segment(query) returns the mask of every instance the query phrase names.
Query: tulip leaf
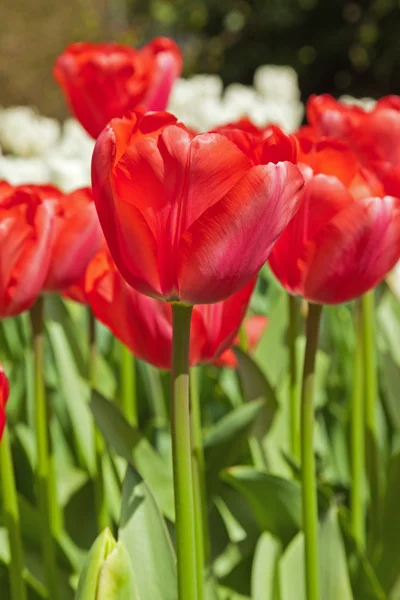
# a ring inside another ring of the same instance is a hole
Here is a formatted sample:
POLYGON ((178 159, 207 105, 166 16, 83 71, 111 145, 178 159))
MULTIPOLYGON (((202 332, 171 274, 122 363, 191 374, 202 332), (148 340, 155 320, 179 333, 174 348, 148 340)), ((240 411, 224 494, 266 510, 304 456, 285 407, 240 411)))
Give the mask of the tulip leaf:
POLYGON ((301 496, 300 487, 297 482, 284 479, 255 469, 251 467, 244 466, 231 468, 223 472, 222 478, 236 489, 249 501, 256 519, 262 530, 269 532, 278 537, 284 545, 287 545, 299 529, 301 521, 301 496))
POLYGON ((399 513, 400 477, 400 453, 391 457, 389 464, 389 471, 386 491, 383 504, 382 517, 381 542, 382 550, 376 568, 376 573, 381 584, 386 593, 390 591, 396 583, 400 575, 400 524, 399 513))
POLYGON ((172 479, 163 459, 157 453, 146 438, 137 429, 130 426, 116 407, 95 391, 90 404, 96 423, 109 445, 121 456, 136 468, 154 496, 161 510, 169 520, 174 521, 174 504, 172 479))
POLYGON ((320 525, 319 536, 320 585, 324 595, 324 600, 353 600, 353 595, 351 587, 344 544, 338 521, 337 507, 332 507, 328 512, 325 518, 320 525))
POLYGON ((305 588, 304 567, 304 537, 302 532, 299 532, 287 547, 279 563, 279 574, 280 600, 307 600, 305 588))
POLYGON ((263 372, 254 360, 245 352, 239 348, 235 348, 234 350, 238 363, 238 370, 242 386, 244 396, 247 402, 259 399, 264 399, 263 409, 257 419, 256 428, 256 435, 260 440, 267 433, 272 423, 278 407, 277 399, 274 391, 263 372))
POLYGON ((52 349, 59 378, 61 391, 66 402, 72 425, 77 450, 83 463, 91 475, 95 473, 94 434, 93 422, 89 407, 89 387, 80 376, 64 331, 62 325, 55 321, 47 321, 47 329, 52 349))
POLYGON ((130 557, 123 543, 119 541, 106 559, 100 573, 96 600, 140 600, 135 581, 130 557))
POLYGON ((209 492, 215 491, 219 480, 219 474, 222 469, 235 463, 243 450, 243 446, 255 421, 263 409, 265 403, 264 400, 257 400, 245 404, 231 411, 217 422, 208 432, 204 438, 204 442, 205 461, 207 473, 207 488, 209 492))
POLYGON ((88 554, 84 564, 82 572, 80 576, 79 583, 76 595, 76 600, 97 600, 97 592, 99 581, 99 576, 103 565, 108 555, 115 549, 117 542, 113 537, 109 529, 105 529, 98 537, 95 541, 88 554))
POLYGON ((252 600, 280 600, 278 573, 278 564, 282 551, 282 546, 279 540, 269 533, 265 531, 259 539, 256 547, 252 569, 252 600))
POLYGON ((119 538, 124 544, 130 556, 139 597, 142 600, 177 600, 177 584, 176 561, 172 545, 165 522, 158 508, 154 498, 149 488, 137 472, 132 467, 128 466, 123 488, 119 538))

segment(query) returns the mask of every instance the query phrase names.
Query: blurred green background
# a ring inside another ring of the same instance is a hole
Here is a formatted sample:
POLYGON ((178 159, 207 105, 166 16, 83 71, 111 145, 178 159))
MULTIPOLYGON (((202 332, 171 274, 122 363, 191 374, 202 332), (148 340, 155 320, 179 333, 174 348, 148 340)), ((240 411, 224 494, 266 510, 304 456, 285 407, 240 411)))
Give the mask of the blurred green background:
POLYGON ((376 97, 391 93, 400 93, 400 5, 399 0, 377 0, 370 2, 357 2, 338 0, 67 0, 2 0, 0 4, 0 106, 25 104, 36 106, 42 114, 65 118, 67 110, 51 74, 52 63, 68 42, 82 40, 117 40, 139 46, 156 35, 173 36, 183 49, 185 57, 185 75, 207 72, 220 74, 225 83, 237 82, 251 84, 255 68, 264 63, 293 66, 298 72, 303 101, 313 92, 376 97))

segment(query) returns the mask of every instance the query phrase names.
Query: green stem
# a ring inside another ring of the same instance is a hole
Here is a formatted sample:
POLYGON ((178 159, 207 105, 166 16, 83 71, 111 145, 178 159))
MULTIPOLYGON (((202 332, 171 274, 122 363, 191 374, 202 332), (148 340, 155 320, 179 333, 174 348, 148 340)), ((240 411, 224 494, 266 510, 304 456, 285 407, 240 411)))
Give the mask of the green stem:
POLYGON ((10 560, 9 567, 11 596, 12 600, 27 600, 27 593, 23 576, 24 570, 24 564, 23 547, 21 534, 19 510, 12 455, 8 430, 7 426, 4 431, 2 440, 0 444, 0 469, 2 484, 2 495, 4 520, 7 530, 10 549, 10 560))
MULTIPOLYGON (((103 465, 104 441, 100 432, 96 426, 94 426, 95 455, 96 459, 96 467, 93 481, 96 513, 98 528, 99 532, 103 531, 109 524, 108 512, 107 507, 103 474, 103 465)), ((88 375, 91 389, 94 389, 96 377, 96 361, 98 351, 96 337, 96 322, 93 313, 89 307, 88 319, 89 337, 89 348, 88 375)))
POLYGON ((318 512, 316 470, 314 451, 314 398, 315 362, 318 345, 319 329, 322 310, 322 306, 310 303, 306 326, 306 344, 304 364, 301 406, 301 457, 303 525, 305 545, 305 568, 307 600, 320 600, 319 589, 318 548, 318 512))
POLYGON ((299 394, 299 386, 297 374, 296 342, 298 330, 298 319, 299 313, 298 302, 296 298, 288 293, 288 306, 289 310, 288 319, 288 344, 289 350, 290 392, 290 436, 291 452, 294 459, 300 463, 300 455, 301 451, 300 444, 300 417, 299 394))
POLYGON ((124 344, 120 343, 120 365, 121 387, 120 393, 121 409, 127 421, 133 426, 138 426, 137 394, 136 393, 136 369, 135 358, 131 351, 124 344))
POLYGON ((192 307, 185 306, 180 304, 172 304, 173 322, 173 337, 171 387, 171 424, 174 482, 176 522, 176 535, 178 578, 178 600, 203 600, 197 596, 196 555, 196 535, 192 470, 189 398, 189 364, 190 330, 192 307))
POLYGON ((363 489, 364 479, 365 457, 364 401, 363 394, 363 334, 361 316, 361 307, 358 300, 356 304, 355 318, 356 340, 355 345, 354 368, 353 375, 354 387, 352 396, 351 417, 351 507, 350 515, 351 517, 351 528, 354 539, 361 550, 364 549, 365 544, 364 507, 364 500, 363 489))
POLYGON ((362 330, 363 334, 363 361, 364 383, 365 411, 367 472, 370 494, 370 508, 371 538, 372 544, 377 539, 378 535, 380 519, 380 503, 381 483, 379 471, 379 452, 377 434, 378 385, 377 376, 376 343, 375 320, 375 308, 374 289, 361 297, 362 330))
POLYGON ((199 372, 198 367, 191 368, 190 379, 191 433, 192 445, 192 459, 193 487, 196 533, 196 558, 198 599, 204 598, 204 588, 205 566, 209 563, 210 548, 205 477, 205 465, 203 447, 201 420, 199 385, 199 372))
POLYGON ((159 370, 147 363, 143 363, 143 368, 145 369, 149 386, 150 397, 154 416, 154 425, 160 429, 168 427, 169 421, 165 398, 163 389, 159 370))
POLYGON ((57 598, 59 589, 56 559, 56 545, 53 536, 55 525, 59 518, 54 517, 58 509, 55 496, 52 492, 51 485, 53 479, 51 473, 52 464, 49 449, 50 444, 49 433, 49 420, 48 409, 45 394, 44 375, 44 346, 43 323, 43 300, 40 296, 30 311, 33 337, 35 381, 35 419, 37 452, 36 472, 38 496, 38 504, 41 522, 41 534, 44 563, 49 599, 57 598))

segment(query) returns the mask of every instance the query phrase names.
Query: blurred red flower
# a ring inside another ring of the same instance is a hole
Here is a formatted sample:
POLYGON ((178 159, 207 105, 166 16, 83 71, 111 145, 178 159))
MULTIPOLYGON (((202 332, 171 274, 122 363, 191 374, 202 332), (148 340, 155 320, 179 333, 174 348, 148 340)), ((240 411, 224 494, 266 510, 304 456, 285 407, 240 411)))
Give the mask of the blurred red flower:
POLYGON ((0 186, 0 244, 2 250, 0 256, 0 318, 18 315, 31 307, 40 293, 47 275, 50 263, 53 238, 54 214, 54 200, 60 192, 51 186, 24 185, 15 187, 1 181, 0 186))
POLYGON ((91 136, 96 138, 108 122, 114 117, 120 117, 128 110, 140 106, 147 110, 165 110, 174 80, 181 74, 182 58, 180 50, 172 39, 158 37, 139 50, 115 43, 102 43, 98 44, 85 42, 70 44, 56 60, 54 67, 54 76, 61 87, 72 112, 91 136))
POLYGON ((300 136, 301 148, 299 160, 306 164, 303 171, 306 180, 303 204, 275 246, 269 260, 272 270, 281 283, 290 293, 303 296, 309 301, 326 304, 333 304, 348 301, 361 295, 378 284, 400 258, 400 200, 396 197, 385 195, 384 187, 374 174, 361 167, 356 156, 344 142, 328 138, 317 140, 307 131, 300 136))
POLYGON ((103 244, 104 240, 92 197, 91 188, 83 188, 68 194, 59 193, 53 197, 55 209, 54 238, 49 269, 44 285, 45 291, 62 291, 74 284, 84 275, 87 266, 91 259, 103 244))
POLYGON ((6 419, 5 408, 8 400, 9 394, 9 382, 5 373, 2 366, 0 364, 0 441, 4 430, 6 419))
MULTIPOLYGON (((243 326, 246 345, 246 349, 251 352, 256 349, 267 326, 269 321, 267 317, 260 315, 253 315, 244 319, 242 327, 243 326)), ((233 349, 228 347, 214 362, 217 366, 235 368, 239 365, 233 349)), ((238 334, 234 339, 232 345, 236 346, 240 346, 240 339, 238 334)))
MULTIPOLYGON (((117 270, 107 250, 102 250, 92 260, 86 272, 85 283, 86 296, 95 316, 138 357, 160 368, 170 369, 172 348, 172 309, 169 303, 140 294, 128 285, 117 270)), ((202 362, 211 362, 232 344, 248 306, 255 283, 254 279, 241 290, 223 302, 210 305, 196 305, 193 310, 191 327, 190 360, 192 365, 202 362)))
POLYGON ((139 292, 171 301, 178 300, 188 304, 219 302, 238 291, 251 281, 266 260, 274 244, 296 211, 300 202, 303 178, 297 166, 290 161, 293 154, 286 137, 281 131, 266 153, 268 164, 259 164, 224 133, 208 133, 195 135, 168 113, 154 113, 145 115, 143 111, 134 111, 124 118, 112 120, 97 140, 92 161, 93 194, 103 231, 115 263, 127 282, 139 292), (287 160, 276 164, 269 159, 278 155, 281 162, 286 152, 287 160))
POLYGON ((357 155, 363 165, 374 172, 382 182, 384 186, 385 193, 400 197, 400 96, 390 96, 380 99, 370 111, 354 106, 350 106, 340 102, 328 95, 321 96, 312 96, 307 105, 307 115, 310 125, 317 136, 331 136, 345 141, 357 155))

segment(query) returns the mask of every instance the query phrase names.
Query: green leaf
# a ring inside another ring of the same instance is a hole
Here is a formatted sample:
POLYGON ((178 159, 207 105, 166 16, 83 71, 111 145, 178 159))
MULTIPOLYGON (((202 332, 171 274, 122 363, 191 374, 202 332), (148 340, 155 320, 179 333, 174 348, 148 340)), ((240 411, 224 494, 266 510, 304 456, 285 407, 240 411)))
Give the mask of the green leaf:
POLYGON ((353 596, 348 572, 346 555, 342 536, 338 522, 337 507, 332 507, 328 512, 326 517, 321 524, 319 534, 320 581, 324 596, 324 600, 353 600, 353 596))
POLYGON ((81 574, 75 600, 96 600, 100 573, 104 562, 114 549, 117 543, 109 529, 105 529, 96 540, 89 552, 81 574))
POLYGON ((176 562, 173 549, 164 520, 160 512, 149 488, 136 471, 129 465, 123 487, 123 492, 119 538, 125 545, 130 556, 138 592, 138 597, 142 600, 177 600, 177 583, 176 562))
POLYGON ((299 532, 289 545, 281 558, 279 565, 279 576, 281 600, 307 600, 305 589, 304 566, 304 537, 302 532, 299 532))
POLYGON ((278 404, 275 392, 262 371, 255 361, 246 353, 239 348, 235 348, 234 350, 238 363, 238 370, 242 386, 244 397, 247 402, 261 399, 264 401, 263 410, 259 416, 256 424, 257 430, 255 433, 260 440, 266 434, 271 425, 277 410, 278 404))
POLYGON ((65 333, 61 324, 55 321, 47 321, 47 329, 54 356, 59 378, 61 390, 66 403, 72 424, 76 447, 81 460, 91 475, 95 473, 95 454, 93 421, 88 404, 90 393, 87 383, 81 378, 65 333))
POLYGON ((272 533, 280 539, 284 545, 287 545, 299 529, 301 521, 301 493, 299 484, 252 468, 253 467, 234 467, 223 472, 222 478, 240 492, 249 502, 261 529, 272 533))
POLYGON ((388 593, 396 583, 400 573, 400 530, 399 507, 400 485, 400 454, 395 454, 390 460, 387 487, 384 500, 382 514, 382 521, 381 545, 382 549, 379 560, 376 566, 376 572, 379 580, 384 590, 388 593))
POLYGON ((255 552, 252 570, 252 600, 280 600, 278 570, 278 564, 282 551, 282 545, 276 538, 269 533, 264 532, 259 539, 255 552))
POLYGON ((268 315, 270 320, 268 325, 254 355, 256 361, 260 366, 273 386, 277 385, 287 366, 287 348, 285 339, 287 326, 287 293, 282 293, 268 315))
POLYGON ((165 462, 157 453, 146 438, 142 436, 138 429, 131 427, 124 418, 117 407, 94 391, 90 405, 97 425, 108 443, 117 453, 134 466, 144 480, 154 496, 158 505, 167 518, 174 522, 174 503, 172 478, 170 470, 165 466, 165 462))
POLYGON ((219 420, 208 432, 204 438, 204 447, 207 478, 207 488, 209 492, 214 492, 219 480, 219 474, 222 469, 235 463, 239 457, 252 426, 263 409, 265 404, 263 400, 257 400, 245 404, 233 410, 219 420))

